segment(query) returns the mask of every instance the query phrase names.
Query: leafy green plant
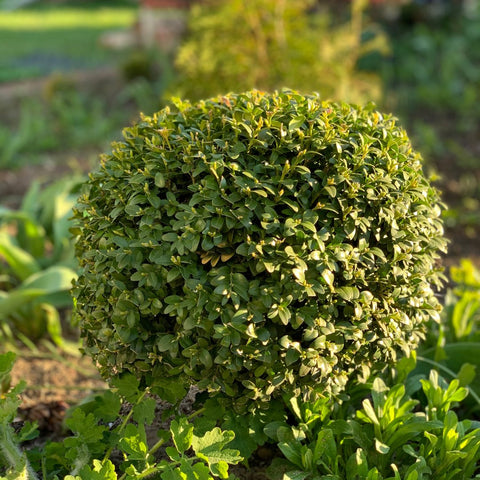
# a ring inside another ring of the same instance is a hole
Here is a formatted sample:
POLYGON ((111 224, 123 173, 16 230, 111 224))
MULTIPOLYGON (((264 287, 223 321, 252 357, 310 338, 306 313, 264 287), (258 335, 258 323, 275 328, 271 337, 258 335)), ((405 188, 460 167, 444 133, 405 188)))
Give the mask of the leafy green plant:
POLYGON ((387 41, 378 29, 371 29, 369 37, 362 40, 364 0, 352 1, 351 18, 344 22, 335 22, 311 0, 282 1, 270 0, 258 0, 254 2, 243 0, 201 2, 194 5, 190 13, 189 36, 179 50, 176 60, 179 77, 171 89, 175 95, 194 100, 220 94, 226 91, 242 91, 254 88, 270 91, 287 86, 303 92, 318 91, 325 98, 356 102, 378 100, 381 95, 381 85, 378 76, 357 69, 358 60, 367 53, 387 50, 387 41))
POLYGON ((72 239, 68 230, 70 226, 69 218, 77 195, 75 191, 83 180, 76 178, 61 180, 40 191, 39 184, 34 184, 24 198, 21 206, 18 210, 0 209, 0 326, 3 335, 10 338, 21 333, 34 341, 46 333, 58 344, 62 343, 59 309, 73 306, 69 293, 72 279, 76 277, 76 264, 72 239))
POLYGON ((153 445, 148 445, 146 427, 152 423, 155 416, 156 400, 145 391, 138 391, 139 384, 133 376, 127 376, 117 383, 115 391, 108 391, 97 395, 73 409, 65 422, 71 433, 61 442, 49 442, 39 450, 20 451, 18 443, 35 437, 36 431, 32 425, 26 424, 19 434, 15 434, 10 426, 20 402, 18 396, 24 385, 10 388, 9 376, 15 357, 11 352, 0 356, 0 382, 2 386, 0 401, 0 466, 6 468, 7 477, 1 476, 0 480, 11 480, 21 478, 28 480, 42 479, 89 480, 139 479, 159 475, 162 479, 181 480, 209 480, 215 477, 223 479, 229 478, 228 467, 242 460, 237 451, 226 447, 234 438, 234 432, 214 428, 199 436, 187 417, 177 416, 171 421, 169 430, 158 430, 159 440, 153 445), (113 464, 114 452, 120 452, 122 460, 113 464), (164 445, 164 458, 157 458, 156 452, 164 445), (120 415, 121 405, 128 405, 127 414, 120 415))
MULTIPOLYGON (((20 442, 33 439, 36 435, 35 430, 31 424, 25 424, 21 431, 16 435, 11 425, 20 404, 19 396, 25 385, 22 383, 12 388, 10 373, 15 360, 15 354, 8 351, 8 353, 0 355, 0 467, 4 466, 9 467, 5 477, 0 477, 3 480, 15 480, 19 479, 32 480, 36 479, 35 473, 31 467, 24 452, 21 451, 18 445, 20 442)), ((4 474, 0 469, 0 475, 4 474)))
MULTIPOLYGON (((369 397, 365 396, 360 407, 345 416, 346 410, 338 407, 332 398, 317 399, 314 403, 300 403, 294 397, 289 400, 296 422, 292 424, 276 422, 266 426, 266 432, 276 441, 285 459, 277 459, 270 468, 271 477, 289 479, 326 478, 341 480, 383 479, 387 480, 448 479, 470 479, 479 473, 480 447, 480 423, 467 420, 460 421, 452 409, 468 395, 467 389, 460 386, 458 380, 447 383, 432 369, 429 378, 410 377, 406 380, 408 372, 415 366, 415 356, 404 360, 402 370, 391 388, 379 377, 374 380, 369 397), (414 397, 421 387, 424 398, 423 403, 414 397)), ((354 405, 349 402, 350 411, 354 405)))
POLYGON ((444 330, 443 334, 447 343, 465 341, 479 342, 480 338, 480 272, 469 259, 462 259, 459 266, 451 266, 450 273, 451 278, 455 286, 446 293, 445 304, 443 315, 443 322, 444 330))
MULTIPOLYGON (((480 397, 480 378, 478 374, 480 370, 480 360, 478 354, 480 347, 480 273, 470 260, 463 259, 459 266, 450 268, 450 277, 454 285, 445 292, 444 307, 441 316, 441 321, 437 324, 432 324, 428 331, 426 342, 419 350, 419 361, 418 372, 425 372, 432 368, 441 369, 442 373, 452 378, 459 378, 462 383, 469 383, 474 395, 480 397)), ((476 404, 475 409, 480 405, 476 404)))
POLYGON ((100 169, 92 174, 75 210, 77 245, 82 270, 74 290, 85 351, 94 358, 106 378, 118 378, 129 371, 165 399, 177 401, 190 384, 230 397, 238 409, 254 408, 285 391, 296 393, 314 388, 334 392, 341 391, 348 379, 357 375, 365 378, 417 344, 424 334, 424 324, 441 309, 431 287, 440 286, 442 276, 435 264, 439 250, 445 249, 438 194, 423 174, 421 157, 413 151, 407 136, 392 118, 372 109, 320 101, 317 97, 287 91, 271 94, 255 91, 228 95, 194 104, 178 102, 175 110, 166 109, 124 131, 124 141, 115 144, 112 153, 103 157, 100 169))

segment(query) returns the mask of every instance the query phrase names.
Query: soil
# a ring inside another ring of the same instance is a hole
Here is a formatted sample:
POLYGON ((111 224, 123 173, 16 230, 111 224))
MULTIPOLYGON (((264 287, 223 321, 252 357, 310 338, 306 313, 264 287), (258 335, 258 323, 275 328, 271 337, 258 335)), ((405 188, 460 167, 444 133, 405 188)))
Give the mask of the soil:
POLYGON ((22 422, 29 421, 37 421, 42 441, 60 436, 64 430, 63 425, 64 416, 69 407, 76 404, 89 395, 107 388, 106 384, 100 377, 90 358, 62 354, 54 357, 45 352, 35 354, 26 349, 20 349, 17 353, 17 359, 12 374, 12 384, 14 385, 23 380, 28 384, 21 396, 22 402, 16 421, 22 422))

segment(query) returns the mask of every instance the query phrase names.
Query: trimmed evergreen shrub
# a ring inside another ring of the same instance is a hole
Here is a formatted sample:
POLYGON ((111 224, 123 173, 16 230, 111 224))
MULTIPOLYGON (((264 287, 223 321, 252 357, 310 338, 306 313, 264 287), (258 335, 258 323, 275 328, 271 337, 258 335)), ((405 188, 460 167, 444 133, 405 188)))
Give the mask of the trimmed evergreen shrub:
POLYGON ((85 351, 96 360, 105 378, 114 378, 130 372, 166 399, 177 400, 190 384, 234 398, 238 408, 261 404, 283 392, 297 393, 313 387, 332 393, 340 392, 349 378, 367 376, 418 344, 429 319, 438 317, 439 306, 432 289, 441 285, 442 274, 436 265, 439 251, 445 250, 439 196, 422 172, 421 156, 413 151, 407 135, 392 118, 367 107, 331 103, 289 91, 271 94, 254 91, 241 94, 231 94, 193 104, 177 101, 175 109, 165 109, 124 130, 124 141, 114 144, 112 152, 103 156, 100 168, 91 175, 75 212, 78 233, 77 252, 82 269, 75 287, 76 315, 81 327, 85 351))

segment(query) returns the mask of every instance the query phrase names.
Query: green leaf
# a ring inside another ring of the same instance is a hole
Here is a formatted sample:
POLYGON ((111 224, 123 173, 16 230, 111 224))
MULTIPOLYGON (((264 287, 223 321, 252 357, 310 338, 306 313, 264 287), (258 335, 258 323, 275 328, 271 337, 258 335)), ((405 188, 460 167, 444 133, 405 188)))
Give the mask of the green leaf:
POLYGON ((160 188, 164 188, 166 183, 164 175, 160 172, 159 172, 157 173, 156 173, 154 182, 156 186, 160 188))
POLYGON ((346 469, 346 480, 356 480, 360 479, 367 478, 368 472, 368 464, 366 456, 362 449, 358 448, 355 453, 351 455, 347 461, 345 471, 346 469))
POLYGON ((11 237, 5 232, 0 231, 0 257, 3 257, 16 276, 22 281, 23 281, 41 270, 41 268, 37 261, 31 254, 14 244, 11 237))
POLYGON ((224 447, 234 439, 235 435, 232 431, 223 431, 217 427, 201 436, 193 435, 191 444, 194 451, 197 456, 207 461, 210 466, 222 462, 229 464, 236 464, 243 460, 242 458, 237 450, 229 449, 224 449, 224 447))
POLYGON ((171 334, 166 334, 164 335, 159 335, 159 337, 157 341, 156 340, 156 345, 159 352, 164 352, 169 350, 172 346, 173 341, 175 337, 171 334))
POLYGON ((337 446, 333 434, 332 429, 324 428, 318 433, 313 453, 314 455, 313 461, 316 463, 321 460, 325 462, 325 457, 329 460, 324 463, 330 464, 334 464, 337 456, 337 446))
POLYGON ((293 470, 295 471, 290 471, 285 473, 283 477, 283 480, 303 480, 310 476, 311 474, 310 472, 293 470))
POLYGON ((282 442, 278 444, 279 448, 285 457, 285 458, 298 467, 303 468, 303 465, 301 453, 299 452, 296 444, 291 444, 282 442))
POLYGON ((71 289, 73 280, 77 278, 76 272, 69 268, 60 266, 53 266, 28 277, 19 288, 19 290, 33 290, 37 289, 42 290, 44 294, 56 293, 60 291, 67 291, 71 289))
POLYGON ((151 425, 155 417, 155 413, 156 403, 155 399, 151 397, 146 397, 148 398, 143 398, 141 402, 133 406, 133 418, 138 424, 142 424, 151 425))
POLYGON ((192 446, 193 434, 193 425, 189 423, 187 417, 181 417, 177 420, 174 420, 171 422, 170 429, 172 436, 173 441, 178 452, 182 453, 188 450, 192 446))
POLYGON ((476 376, 476 370, 477 366, 469 363, 464 363, 461 367, 457 375, 459 382, 459 386, 465 387, 471 384, 474 380, 476 376))
POLYGON ((331 198, 335 198, 337 195, 337 191, 335 186, 331 185, 325 185, 324 188, 327 192, 331 198))
POLYGON ((301 127, 304 123, 306 119, 307 118, 303 115, 298 115, 290 120, 288 127, 289 130, 292 131, 297 129, 301 127))
POLYGON ((334 276, 333 272, 327 269, 325 270, 323 270, 321 274, 322 276, 322 277, 329 286, 333 285, 334 280, 334 276))
POLYGON ((47 329, 49 335, 56 345, 61 346, 63 345, 62 329, 61 324, 60 315, 58 311, 54 306, 47 303, 44 303, 39 306, 45 314, 47 329))
POLYGON ((8 377, 15 363, 16 358, 16 354, 10 351, 0 355, 0 384, 8 377))
POLYGON ((34 220, 34 216, 30 215, 23 211, 0 211, 0 220, 4 220, 8 222, 12 221, 16 223, 17 230, 15 238, 19 247, 30 254, 37 260, 41 258, 45 255, 45 249, 46 233, 44 227, 34 220))
POLYGON ((360 293, 357 287, 348 287, 344 286, 346 287, 337 287, 336 292, 343 300, 347 301, 351 301, 360 297, 360 293))
MULTIPOLYGON (((75 434, 81 442, 87 445, 90 444, 94 444, 102 440, 104 434, 108 429, 106 426, 97 424, 97 419, 90 412, 87 416, 81 408, 75 408, 70 417, 66 419, 65 423, 75 434)), ((65 440, 67 446, 76 444, 77 443, 75 438, 70 437, 65 440)))
POLYGON ((93 459, 93 470, 87 465, 81 469, 79 477, 74 477, 69 475, 64 478, 64 480, 71 480, 75 479, 82 480, 117 480, 117 476, 114 465, 111 461, 107 459, 103 461, 97 459, 93 459))
POLYGON ((151 384, 152 392, 157 394, 164 400, 174 404, 184 398, 187 392, 183 383, 174 378, 161 378, 155 377, 151 384))
MULTIPOLYGON (((8 316, 17 311, 25 305, 34 301, 38 302, 43 302, 61 307, 71 305, 71 301, 67 293, 70 289, 73 281, 77 275, 73 270, 65 267, 55 266, 32 275, 27 279, 18 287, 6 293, 0 291, 0 318, 8 316), (61 296, 62 293, 67 296, 61 296)), ((49 327, 53 338, 59 341, 58 333, 59 325, 55 320, 56 314, 47 306, 47 312, 50 316, 50 322, 49 327)))
POLYGON ((127 455, 129 460, 136 461, 134 460, 142 461, 146 461, 148 454, 148 446, 146 442, 145 430, 144 430, 143 426, 136 426, 130 423, 125 428, 119 441, 119 446, 123 452, 127 455))
POLYGON ((375 447, 376 451, 382 454, 386 454, 389 453, 390 449, 390 447, 384 443, 377 439, 375 439, 375 447))
POLYGON ((119 395, 124 398, 131 403, 135 403, 136 399, 140 396, 139 387, 139 382, 133 374, 127 373, 119 377, 113 379, 112 383, 116 388, 119 395))
POLYGON ((371 403, 368 399, 364 399, 362 403, 363 408, 366 415, 369 420, 374 424, 379 426, 381 424, 380 423, 373 407, 371 403))
POLYGON ((122 404, 119 395, 110 390, 105 390, 104 392, 86 398, 78 405, 86 414, 91 413, 97 418, 105 422, 112 422, 117 419, 122 404))

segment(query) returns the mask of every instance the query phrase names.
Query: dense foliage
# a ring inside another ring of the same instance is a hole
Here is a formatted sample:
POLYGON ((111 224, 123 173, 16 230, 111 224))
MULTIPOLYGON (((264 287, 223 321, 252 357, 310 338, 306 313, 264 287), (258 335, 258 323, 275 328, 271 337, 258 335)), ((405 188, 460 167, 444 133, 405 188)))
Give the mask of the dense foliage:
POLYGON ((365 375, 395 358, 397 350, 413 348, 422 336, 423 324, 440 309, 430 284, 438 285, 441 279, 435 264, 438 250, 444 248, 437 193, 422 174, 420 155, 413 152, 405 132, 392 119, 371 109, 330 103, 288 92, 270 95, 255 91, 244 94, 224 96, 194 105, 179 102, 177 110, 166 109, 124 131, 125 140, 114 145, 113 153, 103 156, 100 169, 92 174, 75 213, 78 224, 77 254, 82 266, 74 294, 86 352, 94 358, 107 378, 130 372, 168 398, 179 398, 190 383, 235 397, 237 403, 266 401, 277 392, 321 384, 323 388, 338 392, 352 374, 365 375))
POLYGON ((147 428, 151 426, 155 418, 156 401, 143 390, 139 391, 136 379, 132 375, 119 381, 113 391, 109 390, 87 399, 71 411, 65 423, 71 434, 60 442, 49 441, 43 448, 27 448, 23 452, 18 445, 36 438, 39 433, 35 424, 27 421, 18 432, 11 425, 21 401, 19 395, 25 387, 23 383, 12 387, 10 374, 16 355, 10 352, 0 356, 0 480, 45 480, 62 478, 66 480, 130 480, 151 477, 175 480, 212 480, 216 478, 229 479, 228 467, 242 460, 237 451, 226 447, 236 435, 231 431, 221 431, 218 427, 200 434, 185 416, 179 416, 172 420, 168 429, 155 429, 158 440, 151 446, 151 435, 147 435, 147 428), (157 452, 162 446, 163 459, 159 460, 157 452))
POLYGON ((25 423, 19 431, 14 431, 10 423, 17 413, 24 384, 12 387, 9 376, 16 355, 10 353, 0 356, 0 480, 56 480, 135 480, 148 477, 176 480, 205 480, 238 478, 229 472, 228 467, 252 456, 238 451, 232 442, 238 442, 238 448, 244 447, 250 442, 259 442, 262 436, 271 440, 264 448, 267 452, 273 447, 277 454, 265 472, 271 480, 284 480, 326 478, 337 480, 423 480, 436 479, 466 480, 478 478, 480 454, 480 426, 478 422, 458 418, 456 411, 469 392, 457 378, 448 383, 433 369, 428 376, 412 374, 415 366, 415 355, 403 358, 386 378, 388 383, 378 377, 370 384, 348 390, 349 398, 344 404, 331 397, 320 397, 313 401, 304 402, 293 396, 285 399, 289 412, 281 407, 277 412, 277 420, 269 421, 265 427, 253 424, 247 434, 238 419, 222 430, 216 426, 215 420, 226 413, 215 399, 208 400, 203 408, 195 412, 188 418, 178 415, 166 426, 158 429, 156 401, 140 388, 138 382, 131 374, 116 382, 114 388, 92 396, 71 409, 65 423, 70 432, 59 442, 48 441, 42 449, 29 442, 39 434, 35 424, 25 423))
POLYGON ((349 18, 335 21, 334 16, 315 1, 311 0, 279 1, 275 0, 258 0, 254 2, 242 0, 213 0, 193 4, 189 17, 189 33, 176 56, 175 63, 178 73, 177 81, 170 87, 169 92, 191 100, 213 96, 228 91, 243 91, 254 88, 270 91, 288 86, 304 92, 317 91, 325 98, 354 102, 375 101, 381 99, 381 84, 379 76, 373 73, 359 70, 356 63, 367 53, 384 53, 388 50, 386 38, 378 28, 369 28, 369 35, 364 35, 363 12, 367 4, 362 0, 352 0, 349 18))

